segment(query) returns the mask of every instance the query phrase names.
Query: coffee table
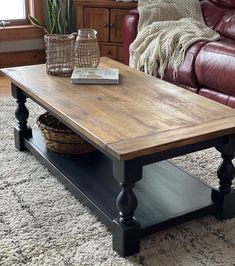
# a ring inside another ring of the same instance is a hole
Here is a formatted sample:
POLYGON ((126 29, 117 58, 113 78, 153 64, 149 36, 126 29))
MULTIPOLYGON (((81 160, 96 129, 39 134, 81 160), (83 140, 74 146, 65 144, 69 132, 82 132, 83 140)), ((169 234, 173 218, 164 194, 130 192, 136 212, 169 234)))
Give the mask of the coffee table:
POLYGON ((3 69, 2 72, 12 81, 12 95, 17 100, 16 117, 18 124, 14 130, 16 148, 21 151, 25 149, 29 150, 44 164, 86 205, 109 227, 113 235, 113 249, 123 257, 135 254, 139 251, 141 238, 149 234, 176 224, 204 215, 213 215, 220 219, 235 217, 235 194, 231 186, 235 173, 235 169, 232 163, 235 151, 235 110, 163 81, 147 75, 107 58, 101 58, 100 67, 120 68, 120 85, 81 85, 71 84, 70 78, 50 76, 46 74, 45 65, 28 66, 3 69), (32 130, 27 124, 29 112, 25 104, 27 96, 39 104, 97 148, 97 152, 73 157, 60 155, 47 149, 39 130, 32 130), (208 148, 215 147, 222 156, 221 163, 217 171, 219 183, 219 188, 213 188, 168 162, 166 159, 208 148))

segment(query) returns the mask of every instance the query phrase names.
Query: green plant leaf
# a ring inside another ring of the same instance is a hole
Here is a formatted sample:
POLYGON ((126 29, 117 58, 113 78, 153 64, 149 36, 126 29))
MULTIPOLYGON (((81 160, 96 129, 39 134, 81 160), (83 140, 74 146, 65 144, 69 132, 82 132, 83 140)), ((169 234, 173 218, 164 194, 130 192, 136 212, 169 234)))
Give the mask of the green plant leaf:
POLYGON ((63 29, 63 25, 62 21, 63 21, 61 9, 60 9, 58 13, 57 21, 58 29, 60 34, 64 34, 63 29))
POLYGON ((71 21, 72 7, 72 0, 67 0, 66 5, 65 15, 65 19, 67 23, 67 30, 65 30, 69 33, 71 28, 70 25, 71 25, 71 21))
POLYGON ((53 14, 52 16, 53 11, 52 13, 53 8, 53 4, 52 0, 48 0, 47 2, 48 14, 49 30, 50 33, 52 33, 53 29, 53 14))
POLYGON ((55 17, 53 17, 55 21, 55 33, 61 34, 61 28, 60 30, 61 26, 59 21, 60 13, 60 2, 58 0, 54 0, 53 11, 53 16, 55 17))
POLYGON ((43 28, 46 33, 57 34, 68 34, 70 31, 71 16, 72 10, 72 6, 73 0, 47 0, 48 23, 48 29, 41 25, 41 23, 34 18, 35 20, 36 21, 32 20, 31 23, 38 27, 39 27, 43 28))
POLYGON ((41 28, 47 33, 49 32, 47 30, 36 18, 29 15, 28 16, 28 17, 31 23, 35 26, 39 28, 41 28))

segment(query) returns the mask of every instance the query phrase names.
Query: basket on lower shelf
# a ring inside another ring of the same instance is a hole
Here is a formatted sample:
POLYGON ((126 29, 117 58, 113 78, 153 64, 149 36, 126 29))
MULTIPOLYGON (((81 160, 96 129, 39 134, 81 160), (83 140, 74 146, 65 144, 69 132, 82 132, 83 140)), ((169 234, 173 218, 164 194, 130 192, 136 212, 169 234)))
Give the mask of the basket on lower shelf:
POLYGON ((48 149, 52 150, 58 153, 65 154, 81 154, 91 152, 97 150, 91 145, 56 118, 47 112, 38 117, 36 122, 41 131, 46 143, 48 149))

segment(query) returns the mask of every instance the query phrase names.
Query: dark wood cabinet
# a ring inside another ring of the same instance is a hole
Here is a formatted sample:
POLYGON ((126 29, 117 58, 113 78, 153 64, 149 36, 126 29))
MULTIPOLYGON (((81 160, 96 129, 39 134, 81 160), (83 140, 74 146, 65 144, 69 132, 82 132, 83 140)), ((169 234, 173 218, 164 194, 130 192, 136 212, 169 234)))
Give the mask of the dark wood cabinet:
POLYGON ((129 13, 130 10, 137 7, 137 2, 118 2, 111 0, 90 0, 86 1, 82 0, 75 0, 76 10, 76 23, 77 29, 86 28, 91 28, 97 30, 97 36, 100 48, 101 56, 106 56, 112 59, 122 62, 124 61, 123 43, 122 30, 122 25, 124 16, 129 13))

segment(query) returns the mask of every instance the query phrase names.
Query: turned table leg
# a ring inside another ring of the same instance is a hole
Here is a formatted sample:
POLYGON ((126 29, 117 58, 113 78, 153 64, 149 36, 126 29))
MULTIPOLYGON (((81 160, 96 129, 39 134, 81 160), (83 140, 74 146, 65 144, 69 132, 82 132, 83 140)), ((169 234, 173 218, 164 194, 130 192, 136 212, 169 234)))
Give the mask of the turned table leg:
POLYGON ((133 190, 135 181, 139 180, 142 176, 142 170, 139 166, 137 169, 141 170, 137 173, 135 168, 135 178, 127 178, 132 175, 129 167, 129 169, 125 167, 125 163, 118 163, 119 171, 121 166, 121 171, 116 172, 115 170, 116 164, 114 167, 114 174, 115 178, 119 181, 121 188, 119 195, 117 196, 116 203, 119 214, 119 217, 113 220, 113 248, 120 256, 124 257, 132 255, 139 252, 140 246, 141 231, 139 222, 134 218, 134 213, 137 206, 138 202, 133 190))
POLYGON ((227 140, 224 145, 217 147, 217 149, 221 154, 222 161, 217 170, 217 174, 219 181, 219 186, 218 191, 213 189, 212 194, 212 199, 217 203, 217 207, 216 216, 220 220, 235 217, 235 193, 232 187, 232 183, 235 176, 235 168, 232 161, 234 159, 235 147, 235 139, 234 134, 233 136, 229 136, 227 140))
POLYGON ((25 105, 26 101, 26 97, 16 85, 12 84, 12 96, 16 99, 17 105, 16 111, 15 112, 15 116, 18 121, 18 125, 14 128, 15 146, 17 149, 21 151, 25 149, 24 144, 24 138, 28 138, 32 136, 32 132, 31 128, 27 125, 27 120, 29 116, 29 112, 26 106, 25 105))
POLYGON ((234 155, 231 155, 222 153, 221 156, 223 160, 219 167, 218 166, 217 175, 220 181, 219 182, 219 190, 221 193, 221 194, 225 195, 231 192, 231 190, 232 182, 235 176, 235 168, 232 162, 232 160, 234 157, 234 155))

